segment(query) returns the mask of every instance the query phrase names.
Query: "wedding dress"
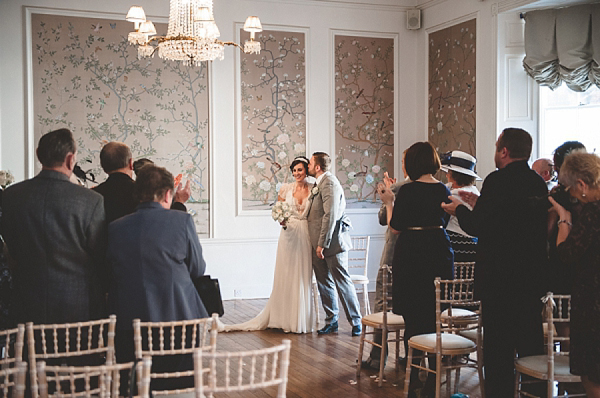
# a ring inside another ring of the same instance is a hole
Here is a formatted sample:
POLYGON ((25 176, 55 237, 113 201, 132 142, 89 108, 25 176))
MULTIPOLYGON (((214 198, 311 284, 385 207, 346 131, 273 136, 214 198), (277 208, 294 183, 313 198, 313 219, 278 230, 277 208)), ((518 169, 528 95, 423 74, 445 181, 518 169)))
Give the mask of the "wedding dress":
POLYGON ((293 195, 297 186, 296 182, 283 185, 280 189, 279 194, 292 208, 292 214, 287 223, 286 229, 281 229, 277 250, 272 293, 265 307, 255 318, 240 324, 229 325, 219 324, 219 331, 243 331, 262 330, 268 328, 280 328, 286 332, 303 333, 312 332, 314 317, 312 303, 312 249, 309 237, 306 217, 308 197, 300 205, 293 195))

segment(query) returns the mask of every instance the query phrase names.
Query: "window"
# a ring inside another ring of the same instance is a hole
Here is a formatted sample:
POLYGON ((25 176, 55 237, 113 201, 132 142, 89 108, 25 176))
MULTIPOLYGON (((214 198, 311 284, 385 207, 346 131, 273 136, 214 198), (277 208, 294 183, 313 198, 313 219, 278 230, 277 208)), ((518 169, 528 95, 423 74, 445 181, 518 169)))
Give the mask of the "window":
POLYGON ((587 91, 579 93, 571 90, 563 83, 559 88, 553 91, 546 87, 540 87, 540 110, 539 141, 540 157, 552 158, 553 151, 564 142, 573 140, 582 142, 589 152, 595 151, 600 153, 600 89, 593 85, 587 91))

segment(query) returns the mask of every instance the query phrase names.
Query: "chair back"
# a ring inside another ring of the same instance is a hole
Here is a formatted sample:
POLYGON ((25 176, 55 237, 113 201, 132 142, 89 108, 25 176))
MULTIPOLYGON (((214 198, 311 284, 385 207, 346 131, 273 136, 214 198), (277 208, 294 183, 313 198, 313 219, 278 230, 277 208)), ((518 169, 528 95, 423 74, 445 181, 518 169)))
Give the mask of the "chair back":
MULTIPOLYGON (((214 313, 211 318, 164 322, 142 322, 138 319, 133 320, 135 354, 137 358, 191 354, 199 349, 205 351, 216 352, 216 346, 218 327, 217 323, 218 315, 214 313)), ((194 369, 188 370, 175 370, 171 372, 150 372, 151 379, 159 379, 189 377, 194 377, 194 369)), ((153 394, 158 395, 179 394, 185 392, 193 392, 193 387, 176 390, 159 390, 153 389, 153 394)))
MULTIPOLYGON (((465 279, 443 280, 438 277, 434 280, 436 296, 436 332, 438 336, 438 341, 441 333, 445 332, 455 334, 462 331, 476 329, 481 332, 481 302, 474 299, 474 279, 465 279), (447 307, 447 315, 442 318, 442 307, 447 307), (469 310, 466 314, 464 310, 469 310)), ((481 343, 477 340, 477 344, 481 343)))
POLYGON ((4 368, 8 366, 12 368, 12 364, 17 363, 22 361, 23 348, 24 344, 25 327, 23 324, 19 324, 17 328, 0 331, 0 364, 4 368))
POLYGON ((351 236, 352 245, 352 249, 348 251, 348 272, 352 275, 361 275, 368 278, 367 270, 368 272, 368 259, 370 240, 370 236, 351 236))
POLYGON ((569 356, 568 350, 570 338, 569 333, 559 336, 555 333, 557 329, 562 330, 560 324, 570 324, 571 299, 571 295, 555 295, 549 291, 542 300, 545 301, 544 311, 545 321, 548 327, 548 342, 547 346, 548 366, 548 375, 554 375, 554 365, 555 357, 562 356, 569 356), (555 348, 555 343, 561 343, 561 349, 557 351, 555 348))
POLYGON ((389 266, 385 264, 381 266, 383 274, 382 277, 382 303, 383 323, 383 327, 384 331, 387 330, 388 318, 388 313, 392 310, 393 306, 392 285, 393 287, 392 275, 392 271, 389 266))
POLYGON ((129 383, 133 378, 131 374, 135 365, 135 381, 139 398, 149 398, 151 358, 145 358, 137 363, 132 362, 128 363, 94 366, 84 366, 80 367, 70 366, 49 366, 43 361, 37 362, 37 371, 39 383, 39 390, 40 398, 69 396, 74 397, 97 397, 102 398, 119 397, 121 383, 129 383), (127 377, 124 381, 121 377, 127 377))
POLYGON ((280 345, 267 348, 238 352, 209 352, 197 349, 194 353, 195 385, 196 398, 213 397, 213 393, 247 391, 267 388, 273 386, 278 386, 277 398, 282 398, 286 396, 286 391, 290 358, 291 341, 285 338, 280 345))
POLYGON ((97 360, 101 360, 108 364, 113 364, 115 360, 114 345, 116 322, 116 316, 112 315, 107 319, 73 323, 36 325, 30 322, 26 324, 27 333, 29 362, 32 394, 34 398, 38 398, 37 361, 42 359, 47 360, 51 359, 62 360, 89 355, 95 355, 97 360))
POLYGON ((23 398, 25 391, 26 374, 27 368, 27 363, 20 361, 14 362, 14 367, 8 367, 2 366, 0 373, 0 392, 2 398, 6 398, 10 397, 15 398, 23 398))
POLYGON ((454 262, 454 279, 474 279, 475 266, 475 262, 454 262))

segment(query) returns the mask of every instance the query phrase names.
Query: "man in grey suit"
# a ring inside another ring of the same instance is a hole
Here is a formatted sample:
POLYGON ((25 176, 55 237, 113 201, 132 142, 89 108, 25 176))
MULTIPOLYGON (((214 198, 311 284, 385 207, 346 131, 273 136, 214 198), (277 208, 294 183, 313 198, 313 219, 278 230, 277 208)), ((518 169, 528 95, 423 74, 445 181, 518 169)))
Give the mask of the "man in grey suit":
POLYGON ((357 336, 361 334, 361 322, 360 307, 354 286, 347 271, 348 251, 352 246, 349 233, 350 223, 348 218, 344 212, 346 204, 343 190, 338 180, 328 171, 332 160, 325 152, 315 152, 311 158, 308 167, 309 174, 317 179, 316 185, 312 188, 307 219, 310 238, 313 249, 313 266, 326 316, 326 326, 318 331, 319 334, 328 334, 338 331, 339 311, 335 289, 337 289, 348 320, 352 325, 352 335, 357 336))
POLYGON ((3 204, 2 231, 11 257, 14 261, 14 294, 15 314, 19 323, 32 322, 41 324, 86 321, 105 317, 106 276, 104 262, 106 243, 106 230, 103 200, 101 194, 69 182, 76 160, 76 145, 71 132, 67 129, 60 129, 41 136, 36 154, 42 165, 42 171, 33 178, 11 186, 3 194, 3 204))

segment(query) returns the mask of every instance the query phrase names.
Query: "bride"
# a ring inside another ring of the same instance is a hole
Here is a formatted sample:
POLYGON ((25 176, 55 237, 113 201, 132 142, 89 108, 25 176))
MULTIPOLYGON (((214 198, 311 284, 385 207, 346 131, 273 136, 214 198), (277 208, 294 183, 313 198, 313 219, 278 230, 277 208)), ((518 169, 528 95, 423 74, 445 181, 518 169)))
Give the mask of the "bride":
POLYGON ((272 293, 264 309, 254 318, 244 323, 232 325, 220 325, 219 331, 232 331, 241 330, 245 331, 260 330, 268 328, 277 328, 282 329, 286 332, 303 333, 312 332, 313 321, 312 292, 312 250, 309 238, 306 216, 308 205, 311 184, 307 183, 308 159, 303 156, 299 156, 294 159, 290 167, 295 181, 280 188, 278 200, 288 202, 292 208, 292 215, 281 230, 277 250, 272 293))

